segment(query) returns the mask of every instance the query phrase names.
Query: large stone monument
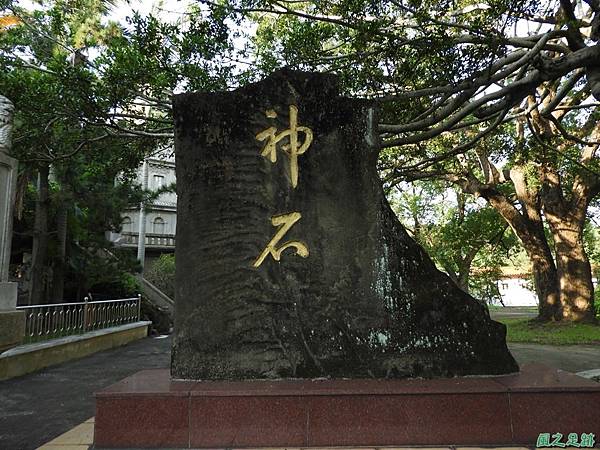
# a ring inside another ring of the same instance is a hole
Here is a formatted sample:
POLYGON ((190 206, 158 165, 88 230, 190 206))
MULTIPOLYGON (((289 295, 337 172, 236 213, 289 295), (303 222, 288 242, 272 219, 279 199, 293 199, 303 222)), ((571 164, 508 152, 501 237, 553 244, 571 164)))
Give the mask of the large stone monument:
POLYGON ((162 368, 140 372, 96 393, 94 448, 269 448, 497 445, 534 445, 541 432, 600 433, 597 411, 600 407, 600 384, 536 364, 518 371, 505 343, 505 327, 491 320, 485 307, 459 289, 437 269, 422 249, 407 235, 387 203, 375 168, 378 155, 377 108, 369 102, 340 97, 332 76, 281 71, 263 81, 231 92, 179 95, 175 99, 178 206, 176 319, 171 371, 162 368), (475 374, 499 374, 485 377, 452 377, 475 374))
POLYGON ((446 275, 438 271, 423 249, 410 238, 387 203, 376 168, 380 142, 376 130, 378 110, 371 102, 340 97, 334 76, 282 71, 261 82, 230 92, 181 94, 174 101, 178 201, 175 335, 172 360, 172 376, 177 379, 332 378, 370 378, 430 377, 482 374, 501 374, 519 370, 505 345, 505 326, 491 320, 485 306, 459 289, 446 275))
POLYGON ((23 312, 16 311, 17 293, 17 283, 8 281, 10 255, 11 251, 13 209, 17 174, 17 161, 7 154, 10 149, 13 105, 6 97, 0 95, 0 352, 19 344, 22 340, 24 334, 25 316, 23 312))

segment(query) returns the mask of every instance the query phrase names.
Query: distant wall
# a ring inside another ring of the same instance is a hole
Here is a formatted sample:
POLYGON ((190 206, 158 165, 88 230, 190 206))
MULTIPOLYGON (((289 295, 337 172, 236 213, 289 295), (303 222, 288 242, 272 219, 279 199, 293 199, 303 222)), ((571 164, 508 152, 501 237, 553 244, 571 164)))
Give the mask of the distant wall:
MULTIPOLYGON (((522 278, 504 278, 497 281, 500 294, 502 297, 505 306, 538 306, 538 300, 535 292, 527 288, 530 283, 528 279, 522 278)), ((598 284, 598 279, 593 279, 594 286, 597 288, 598 284)))
POLYGON ((522 278, 505 278, 497 281, 499 291, 505 306, 537 306, 538 304, 537 297, 534 291, 527 288, 529 280, 522 278))

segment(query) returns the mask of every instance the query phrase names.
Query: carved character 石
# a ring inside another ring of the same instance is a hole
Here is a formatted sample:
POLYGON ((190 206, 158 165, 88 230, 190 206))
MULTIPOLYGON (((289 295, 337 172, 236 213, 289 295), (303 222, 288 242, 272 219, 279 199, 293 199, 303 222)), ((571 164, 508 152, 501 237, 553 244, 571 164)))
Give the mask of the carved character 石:
POLYGON ((282 253, 285 249, 292 247, 296 248, 296 254, 305 258, 309 256, 309 251, 306 245, 299 241, 288 241, 277 248, 277 245, 290 228, 301 218, 301 214, 298 212, 293 212, 291 213, 273 216, 271 220, 273 226, 280 227, 261 254, 253 264, 253 267, 258 268, 270 253, 275 261, 279 261, 282 253))

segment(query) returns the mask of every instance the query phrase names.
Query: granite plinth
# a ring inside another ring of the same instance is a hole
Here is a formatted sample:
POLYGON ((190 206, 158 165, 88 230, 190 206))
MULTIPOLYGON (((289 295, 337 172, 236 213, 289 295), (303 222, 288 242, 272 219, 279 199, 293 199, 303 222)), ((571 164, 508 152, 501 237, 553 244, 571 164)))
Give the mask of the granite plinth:
POLYGON ((206 381, 171 381, 168 369, 142 371, 97 393, 97 403, 94 440, 96 448, 211 448, 434 445, 535 445, 539 433, 600 433, 597 413, 600 409, 600 384, 569 373, 537 364, 524 365, 519 374, 496 377, 477 377, 425 380, 299 380, 226 382, 206 381))
POLYGON ((18 283, 14 282, 0 282, 0 312, 9 311, 15 311, 17 305, 18 289, 18 283))

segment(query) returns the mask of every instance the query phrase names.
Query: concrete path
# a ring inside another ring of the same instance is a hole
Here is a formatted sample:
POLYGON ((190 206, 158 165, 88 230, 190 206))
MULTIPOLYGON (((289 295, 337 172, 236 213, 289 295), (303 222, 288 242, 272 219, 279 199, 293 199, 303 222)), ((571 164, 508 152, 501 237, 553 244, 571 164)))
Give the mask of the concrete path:
POLYGON ((170 338, 146 338, 123 347, 104 351, 79 360, 69 362, 21 377, 0 382, 0 450, 26 450, 35 449, 95 415, 95 402, 93 393, 138 371, 144 369, 168 367, 170 362, 170 338))
MULTIPOLYGON (((70 362, 15 379, 0 382, 0 450, 33 450, 89 419, 95 414, 95 403, 93 393, 142 369, 169 367, 171 338, 147 338, 123 347, 95 354, 80 360, 70 362)), ((573 372, 600 368, 600 346, 566 346, 560 347, 530 344, 510 344, 509 347, 519 363, 538 362, 573 372)))
POLYGON ((519 343, 509 343, 509 348, 519 364, 530 362, 538 362, 553 367, 574 373, 584 371, 595 369, 600 369, 600 345, 577 345, 559 346, 519 343))
POLYGON ((490 315, 493 319, 506 318, 533 318, 537 317, 537 307, 524 307, 518 306, 516 307, 504 307, 497 309, 490 309, 490 315))

